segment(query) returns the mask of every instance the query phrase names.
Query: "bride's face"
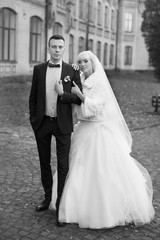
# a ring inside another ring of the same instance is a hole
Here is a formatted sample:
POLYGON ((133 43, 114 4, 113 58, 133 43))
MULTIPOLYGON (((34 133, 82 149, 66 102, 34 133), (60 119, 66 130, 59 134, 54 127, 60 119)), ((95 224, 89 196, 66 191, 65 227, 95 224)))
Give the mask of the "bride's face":
POLYGON ((80 69, 84 74, 88 76, 92 74, 93 72, 93 68, 91 60, 88 56, 83 55, 81 56, 80 57, 78 61, 78 64, 80 69))

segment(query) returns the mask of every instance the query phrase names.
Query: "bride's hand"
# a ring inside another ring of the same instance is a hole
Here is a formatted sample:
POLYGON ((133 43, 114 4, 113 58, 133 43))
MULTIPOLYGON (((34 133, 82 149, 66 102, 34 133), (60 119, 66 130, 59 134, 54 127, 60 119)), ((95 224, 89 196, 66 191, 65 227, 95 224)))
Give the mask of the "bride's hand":
POLYGON ((85 94, 83 94, 79 88, 75 83, 73 80, 74 87, 71 88, 71 92, 79 97, 83 103, 85 100, 85 96, 86 98, 85 94))
POLYGON ((71 92, 76 95, 80 95, 78 94, 81 93, 80 89, 79 88, 75 83, 73 80, 74 87, 71 88, 71 92))
POLYGON ((73 69, 75 70, 79 70, 79 66, 78 65, 73 63, 72 66, 73 69))

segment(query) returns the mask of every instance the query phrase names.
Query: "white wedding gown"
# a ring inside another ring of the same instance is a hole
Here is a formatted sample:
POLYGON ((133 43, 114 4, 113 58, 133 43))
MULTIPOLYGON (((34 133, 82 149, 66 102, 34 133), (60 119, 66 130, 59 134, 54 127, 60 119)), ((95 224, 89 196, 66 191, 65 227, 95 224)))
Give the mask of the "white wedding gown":
MULTIPOLYGON (((72 223, 77 223, 82 228, 91 228, 95 229, 104 228, 108 228, 132 222, 136 224, 144 224, 150 222, 154 216, 154 211, 152 203, 152 198, 153 192, 151 179, 146 169, 131 156, 126 143, 123 139, 118 129, 103 113, 105 108, 106 102, 103 101, 103 93, 104 89, 102 85, 93 87, 94 79, 87 79, 82 91, 86 91, 87 96, 84 104, 80 107, 76 107, 77 113, 80 120, 76 125, 72 137, 71 144, 69 170, 60 204, 59 215, 59 220, 63 222, 72 223)), ((51 209, 55 208, 57 181, 57 173, 54 174, 52 201, 50 207, 51 209)))

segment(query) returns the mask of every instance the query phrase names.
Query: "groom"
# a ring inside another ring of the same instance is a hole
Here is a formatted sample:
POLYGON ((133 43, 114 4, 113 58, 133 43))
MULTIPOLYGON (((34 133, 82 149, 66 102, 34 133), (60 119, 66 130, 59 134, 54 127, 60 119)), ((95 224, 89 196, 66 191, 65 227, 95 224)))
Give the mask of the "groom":
POLYGON ((57 225, 60 227, 64 225, 58 221, 58 213, 60 200, 69 166, 69 156, 71 133, 73 130, 72 109, 71 104, 82 104, 79 98, 71 92, 71 87, 73 87, 73 81, 82 89, 80 80, 79 71, 74 70, 71 66, 62 60, 65 48, 65 41, 63 37, 58 35, 52 35, 48 42, 48 50, 50 55, 50 59, 48 62, 37 65, 34 67, 31 90, 29 100, 30 122, 34 132, 36 140, 39 155, 41 174, 41 179, 45 195, 44 201, 36 207, 36 211, 43 211, 49 208, 49 205, 51 201, 52 193, 52 186, 53 182, 52 178, 51 161, 51 140, 53 135, 56 140, 57 168, 58 176, 58 183, 56 207, 57 225))

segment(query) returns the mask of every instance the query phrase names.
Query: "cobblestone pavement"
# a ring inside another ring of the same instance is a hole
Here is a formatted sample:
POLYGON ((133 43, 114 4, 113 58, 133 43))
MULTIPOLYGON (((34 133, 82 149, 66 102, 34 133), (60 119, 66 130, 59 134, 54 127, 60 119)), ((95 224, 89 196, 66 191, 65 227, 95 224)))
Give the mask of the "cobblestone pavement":
MULTIPOLYGON (((43 199, 43 192, 40 181, 40 177, 39 164, 34 136, 28 121, 28 98, 30 86, 30 81, 24 78, 6 79, 1 79, 0 96, 0 178, 0 240, 47 240, 51 239, 62 240, 115 240, 119 239, 124 240, 156 240, 160 239, 160 113, 154 113, 154 109, 151 106, 151 96, 160 93, 160 84, 153 80, 152 75, 139 73, 131 74, 120 74, 118 73, 109 75, 114 90, 133 137, 133 150, 132 155, 147 168, 151 175, 153 183, 154 195, 153 201, 156 213, 155 218, 151 223, 146 225, 137 227, 132 225, 110 229, 93 230, 89 229, 81 229, 76 225, 68 225, 63 228, 57 228, 55 222, 55 212, 48 210, 41 213, 35 212, 35 206, 43 199)), ((56 167, 56 160, 54 152, 55 143, 53 139, 53 149, 52 166, 54 172, 56 167)))

